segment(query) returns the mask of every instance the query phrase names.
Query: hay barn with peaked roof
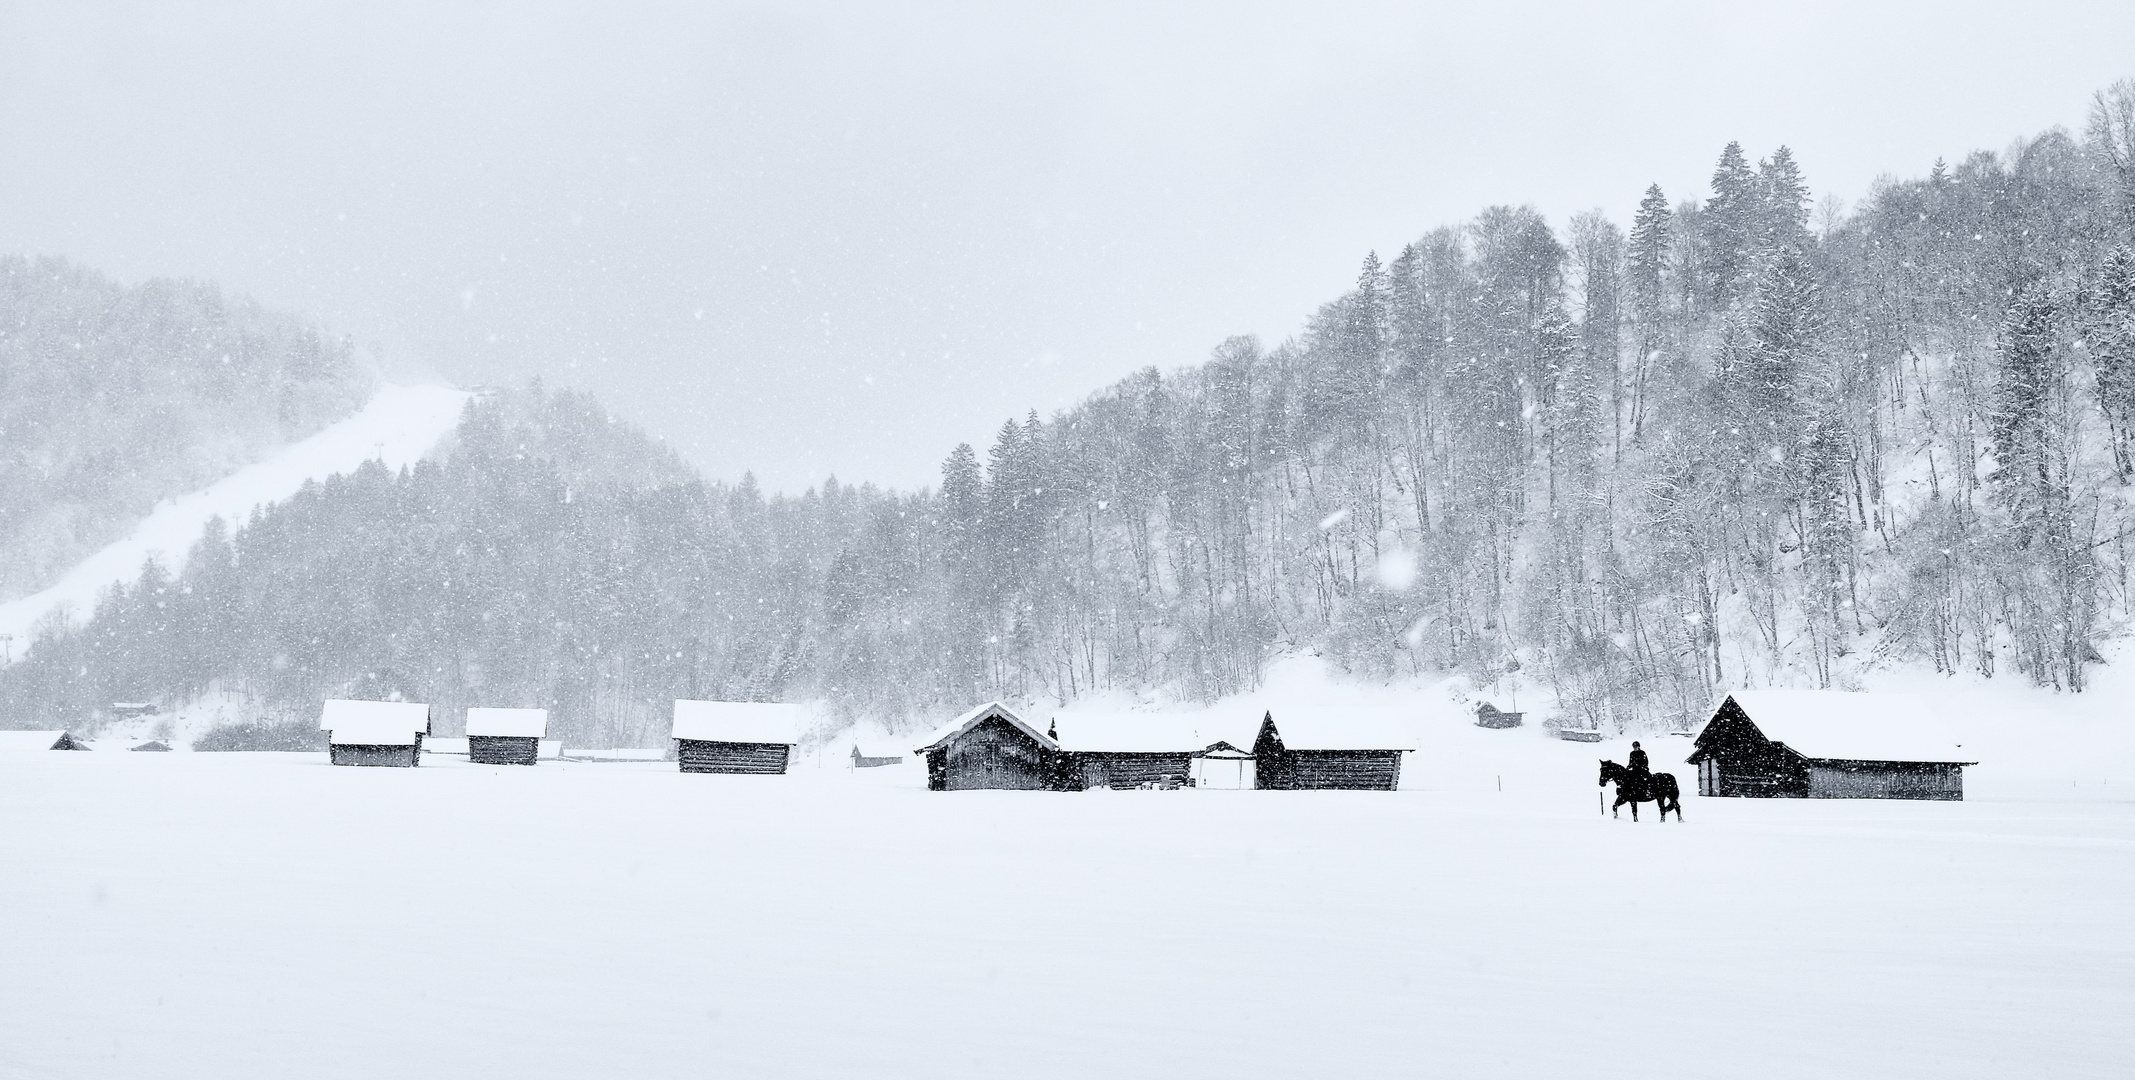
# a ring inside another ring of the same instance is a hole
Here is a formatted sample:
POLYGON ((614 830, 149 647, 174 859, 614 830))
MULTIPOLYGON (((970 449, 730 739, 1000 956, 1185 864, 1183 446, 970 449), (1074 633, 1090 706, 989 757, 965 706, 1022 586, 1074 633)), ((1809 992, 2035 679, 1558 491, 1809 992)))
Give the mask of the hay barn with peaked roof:
POLYGON ((995 789, 1016 790, 1074 790, 1070 781, 1071 759, 1048 734, 1041 732, 1000 702, 989 702, 972 709, 931 734, 914 752, 926 761, 929 789, 939 791, 995 789))
POLYGON ((1739 797, 1908 799, 1962 801, 1964 767, 1971 764, 1956 737, 1926 703, 1908 696, 1828 691, 1768 690, 1727 693, 1695 738, 1695 749, 1686 761, 1698 768, 1698 792, 1705 796, 1739 797))
POLYGON ((1392 791, 1398 788, 1403 754, 1415 750, 1415 736, 1397 723, 1333 711, 1312 714, 1292 713, 1279 722, 1269 713, 1265 714, 1253 747, 1257 788, 1273 790, 1351 789, 1392 791))

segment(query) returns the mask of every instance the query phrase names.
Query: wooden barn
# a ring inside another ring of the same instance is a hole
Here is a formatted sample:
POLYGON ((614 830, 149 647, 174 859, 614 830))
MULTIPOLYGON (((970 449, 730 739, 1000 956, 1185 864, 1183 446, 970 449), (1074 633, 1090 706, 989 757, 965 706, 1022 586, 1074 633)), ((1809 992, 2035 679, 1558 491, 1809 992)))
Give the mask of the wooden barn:
POLYGON ((792 749, 809 723, 805 707, 789 704, 676 700, 672 731, 681 772, 774 775, 787 772, 792 749))
POLYGON ((1415 736, 1393 723, 1331 711, 1312 715, 1291 714, 1279 726, 1271 712, 1264 717, 1253 746, 1257 788, 1274 790, 1347 789, 1392 791, 1398 788, 1402 755, 1415 749, 1415 736))
POLYGON ((1962 746, 1924 702, 1906 696, 1825 691, 1769 690, 1726 694, 1695 738, 1695 749, 1686 761, 1697 767, 1700 795, 1738 797, 1924 799, 1957 801, 1963 798, 1962 768, 1967 765, 1962 746))
POLYGON ((468 709, 466 725, 469 761, 486 764, 535 765, 541 756, 541 743, 546 734, 547 710, 532 708, 498 708, 478 707, 468 709))
POLYGON ((328 734, 330 760, 333 765, 412 767, 419 765, 422 739, 431 732, 431 706, 419 703, 345 700, 328 700, 323 705, 320 728, 328 734))
POLYGON ((1491 702, 1479 703, 1476 709, 1476 724, 1481 727, 1493 729, 1505 729, 1521 727, 1525 713, 1499 710, 1491 702))
POLYGON ((1191 784, 1194 758, 1209 745, 1192 719, 1157 714, 1062 712, 1049 723, 1048 734, 1068 760, 1065 779, 1068 788, 1080 790, 1108 789, 1129 790, 1145 787, 1185 787, 1191 784))
POLYGON ((1040 732, 999 702, 989 702, 965 713, 929 737, 914 753, 925 759, 930 791, 993 789, 1026 790, 1076 790, 1082 785, 1071 758, 1050 735, 1040 732))
POLYGON ((28 731, 10 730, 0 732, 0 751, 85 751, 90 748, 66 731, 58 730, 34 730, 28 731))

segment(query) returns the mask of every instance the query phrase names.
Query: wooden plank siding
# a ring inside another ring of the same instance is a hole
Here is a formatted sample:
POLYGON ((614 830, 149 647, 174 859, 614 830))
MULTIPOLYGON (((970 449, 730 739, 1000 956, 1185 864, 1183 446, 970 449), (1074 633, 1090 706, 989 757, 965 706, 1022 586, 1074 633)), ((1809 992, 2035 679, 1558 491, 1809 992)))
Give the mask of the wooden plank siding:
POLYGON ((1277 753, 1258 755, 1256 787, 1272 790, 1310 790, 1343 789, 1392 791, 1398 789, 1401 755, 1399 750, 1284 750, 1277 753))
POLYGON ((681 772, 771 775, 782 774, 787 770, 790 747, 784 744, 740 743, 684 739, 677 739, 677 756, 681 772))
POLYGON ((1133 790, 1144 784, 1158 784, 1167 778, 1182 785, 1190 780, 1193 753, 1185 752, 1154 753, 1128 752, 1077 752, 1072 755, 1081 766, 1075 771, 1084 790, 1107 788, 1115 790, 1133 790))
POLYGON ((1951 763, 1847 761, 1812 759, 1807 763, 1807 798, 1867 798, 1958 801, 1963 799, 1962 768, 1951 763))
POLYGON ((539 739, 532 737, 508 736, 468 736, 470 761, 483 764, 536 765, 539 753, 539 739))
POLYGON ((416 767, 419 763, 419 745, 393 746, 337 744, 330 746, 330 761, 334 766, 416 767))

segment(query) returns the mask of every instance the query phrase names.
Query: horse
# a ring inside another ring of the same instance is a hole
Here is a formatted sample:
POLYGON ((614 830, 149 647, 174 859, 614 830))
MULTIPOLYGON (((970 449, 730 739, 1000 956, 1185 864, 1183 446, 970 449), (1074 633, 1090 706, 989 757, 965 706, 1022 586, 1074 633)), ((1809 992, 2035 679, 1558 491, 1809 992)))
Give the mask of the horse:
POLYGON ((1673 775, 1668 773, 1649 773, 1643 785, 1628 768, 1608 759, 1600 762, 1600 787, 1614 782, 1617 787, 1617 795, 1611 815, 1620 816, 1620 808, 1628 802, 1632 807, 1634 822, 1638 820, 1638 802, 1657 801, 1662 821, 1666 821, 1667 811, 1673 809, 1680 824, 1682 816, 1678 785, 1673 775))

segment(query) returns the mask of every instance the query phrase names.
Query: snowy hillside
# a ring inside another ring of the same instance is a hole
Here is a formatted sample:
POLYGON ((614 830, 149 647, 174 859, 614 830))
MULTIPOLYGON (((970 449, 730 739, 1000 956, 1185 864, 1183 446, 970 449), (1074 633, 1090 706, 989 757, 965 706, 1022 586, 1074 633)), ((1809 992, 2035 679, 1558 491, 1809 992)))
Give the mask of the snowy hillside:
POLYGON ((286 499, 309 482, 354 469, 366 460, 377 459, 396 469, 414 462, 439 442, 457 420, 470 394, 446 387, 386 385, 354 416, 292 445, 273 458, 250 465, 201 490, 163 502, 127 536, 103 548, 67 572, 59 581, 35 594, 0 605, 0 634, 14 638, 13 656, 21 656, 40 620, 62 610, 75 621, 87 617, 103 589, 138 578, 144 562, 152 558, 174 573, 181 569, 190 549, 210 519, 218 517, 241 524, 256 506, 286 499))

